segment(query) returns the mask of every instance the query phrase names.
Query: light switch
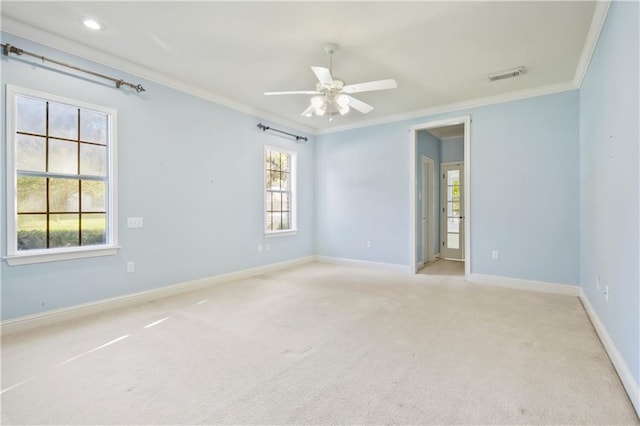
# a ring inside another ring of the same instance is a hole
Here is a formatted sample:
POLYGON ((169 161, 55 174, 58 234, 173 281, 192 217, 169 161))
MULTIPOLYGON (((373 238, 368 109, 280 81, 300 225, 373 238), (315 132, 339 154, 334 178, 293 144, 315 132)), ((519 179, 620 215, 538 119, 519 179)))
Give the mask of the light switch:
POLYGON ((130 228, 142 228, 143 226, 143 218, 141 217, 131 217, 127 219, 127 227, 130 228))

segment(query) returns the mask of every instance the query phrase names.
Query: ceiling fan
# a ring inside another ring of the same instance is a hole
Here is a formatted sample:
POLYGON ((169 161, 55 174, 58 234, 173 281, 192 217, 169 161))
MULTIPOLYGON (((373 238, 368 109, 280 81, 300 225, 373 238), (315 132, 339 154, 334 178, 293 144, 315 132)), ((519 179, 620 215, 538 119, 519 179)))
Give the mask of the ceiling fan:
POLYGON ((310 105, 301 115, 311 117, 314 113, 318 116, 323 116, 328 113, 331 121, 333 115, 339 114, 344 116, 352 108, 362 113, 368 113, 374 109, 372 106, 349 95, 356 93, 397 88, 397 82, 393 79, 389 79, 346 85, 344 81, 333 77, 332 74, 332 58, 338 46, 334 44, 328 44, 323 47, 325 51, 330 57, 330 62, 329 69, 323 67, 311 66, 311 68, 318 80, 315 90, 272 92, 263 93, 268 96, 275 95, 292 95, 297 94, 314 95, 310 101, 310 105))

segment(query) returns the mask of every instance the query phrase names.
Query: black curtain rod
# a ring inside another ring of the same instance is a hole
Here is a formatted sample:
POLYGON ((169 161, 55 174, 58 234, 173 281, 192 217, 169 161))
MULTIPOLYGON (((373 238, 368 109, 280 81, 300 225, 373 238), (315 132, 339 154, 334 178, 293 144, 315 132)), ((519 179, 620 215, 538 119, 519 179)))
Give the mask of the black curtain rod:
POLYGON ((115 82, 115 87, 119 88, 124 85, 133 88, 139 93, 145 91, 145 90, 141 84, 135 84, 127 82, 123 80, 104 75, 90 70, 85 69, 59 61, 18 48, 10 44, 6 43, 7 44, 2 44, 4 56, 5 55, 9 56, 10 52, 20 56, 25 55, 40 59, 44 62, 46 61, 92 75, 115 82))
POLYGON ((270 130, 271 131, 277 132, 283 134, 293 137, 297 141, 301 140, 308 141, 307 137, 297 135, 273 128, 269 126, 267 126, 261 123, 260 122, 257 126, 257 127, 264 131, 270 130))

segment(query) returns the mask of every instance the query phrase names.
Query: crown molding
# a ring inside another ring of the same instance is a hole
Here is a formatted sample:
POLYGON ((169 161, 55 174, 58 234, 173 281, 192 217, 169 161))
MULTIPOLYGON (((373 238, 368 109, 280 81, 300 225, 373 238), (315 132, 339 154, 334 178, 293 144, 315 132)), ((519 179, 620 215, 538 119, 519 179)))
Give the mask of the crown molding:
POLYGON ((146 67, 131 62, 111 54, 91 48, 81 43, 50 33, 18 20, 2 15, 2 32, 13 35, 80 58, 150 81, 215 103, 270 122, 289 127, 294 130, 314 135, 316 131, 313 127, 307 127, 260 109, 223 97, 212 92, 184 82, 146 67))
POLYGON ((327 134, 360 128, 418 118, 440 114, 487 106, 529 98, 570 91, 579 88, 572 82, 565 82, 531 89, 527 89, 503 94, 463 101, 400 114, 393 115, 349 125, 320 130, 316 131, 316 135, 327 134))
POLYGON ((581 87, 597 45, 598 40, 603 27, 611 4, 611 0, 604 0, 602 1, 596 1, 593 17, 586 37, 585 42, 576 70, 573 81, 575 86, 579 88, 581 87))

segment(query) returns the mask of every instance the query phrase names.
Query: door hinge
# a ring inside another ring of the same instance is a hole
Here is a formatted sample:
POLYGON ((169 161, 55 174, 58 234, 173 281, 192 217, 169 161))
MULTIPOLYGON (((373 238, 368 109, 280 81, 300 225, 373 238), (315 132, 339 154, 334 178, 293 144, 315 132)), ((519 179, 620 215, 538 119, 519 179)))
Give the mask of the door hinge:
POLYGON ((445 246, 445 241, 444 242, 443 240, 442 245, 445 246))

